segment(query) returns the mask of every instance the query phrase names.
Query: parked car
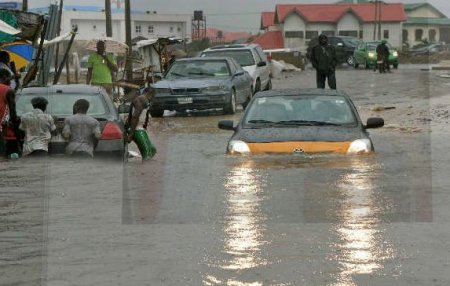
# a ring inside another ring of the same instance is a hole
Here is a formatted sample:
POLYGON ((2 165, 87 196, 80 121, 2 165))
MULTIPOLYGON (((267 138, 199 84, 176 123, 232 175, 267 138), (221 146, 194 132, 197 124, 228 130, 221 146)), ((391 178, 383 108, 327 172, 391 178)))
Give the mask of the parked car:
POLYGON ((227 145, 227 153, 232 154, 284 153, 299 154, 328 153, 355 154, 366 154, 374 151, 374 147, 366 129, 382 127, 385 121, 381 118, 369 118, 366 124, 362 123, 357 111, 349 96, 341 91, 318 89, 293 89, 291 90, 277 90, 261 92, 255 95, 237 126, 230 120, 220 121, 218 125, 220 129, 233 130, 233 134, 227 145))
MULTIPOLYGON (((124 130, 124 125, 117 112, 116 108, 107 93, 101 88, 93 86, 81 84, 75 85, 55 85, 47 87, 31 87, 22 89, 16 96, 16 109, 19 116, 32 110, 31 99, 35 97, 43 97, 48 100, 47 113, 57 118, 57 120, 63 122, 65 118, 73 114, 73 104, 79 99, 85 99, 89 101, 90 105, 88 113, 99 121, 102 133, 94 152, 94 156, 103 155, 126 159, 128 155, 128 148, 125 141, 124 130)), ((66 143, 61 134, 57 134, 52 136, 49 146, 49 154, 64 154, 66 143)), ((10 137, 9 140, 14 139, 10 137)))
POLYGON ((242 67, 245 70, 250 74, 253 79, 253 92, 255 93, 262 90, 268 90, 272 89, 271 74, 270 62, 268 60, 266 55, 258 44, 236 44, 232 45, 221 45, 212 47, 204 50, 200 55, 202 57, 230 57, 235 59, 242 67))
MULTIPOLYGON (((336 53, 338 60, 339 64, 343 63, 347 63, 348 65, 353 66, 354 62, 353 57, 353 53, 355 49, 358 45, 360 41, 357 37, 343 36, 327 36, 329 44, 335 47, 336 53)), ((306 54, 307 59, 310 60, 312 49, 313 47, 318 45, 318 36, 313 38, 309 41, 307 49, 306 54)))
POLYGON ((412 50, 410 52, 412 56, 427 56, 435 54, 439 52, 446 51, 450 50, 450 46, 447 44, 439 43, 435 43, 427 46, 412 50))
MULTIPOLYGON (((382 42, 380 41, 372 41, 370 42, 361 42, 355 50, 354 53, 354 67, 357 68, 361 65, 367 69, 375 67, 377 64, 377 55, 376 50, 377 46, 382 42)), ((398 56, 398 52, 393 46, 388 43, 386 43, 389 49, 390 53, 388 61, 394 68, 398 68, 399 63, 398 56)))
POLYGON ((223 108, 224 112, 228 114, 234 114, 240 103, 245 108, 252 96, 252 78, 233 58, 219 57, 199 57, 193 58, 178 59, 171 66, 160 81, 156 82, 153 86, 156 92, 150 110, 151 117, 159 117, 163 116, 164 110, 173 110, 177 111, 196 110, 219 108, 223 108))

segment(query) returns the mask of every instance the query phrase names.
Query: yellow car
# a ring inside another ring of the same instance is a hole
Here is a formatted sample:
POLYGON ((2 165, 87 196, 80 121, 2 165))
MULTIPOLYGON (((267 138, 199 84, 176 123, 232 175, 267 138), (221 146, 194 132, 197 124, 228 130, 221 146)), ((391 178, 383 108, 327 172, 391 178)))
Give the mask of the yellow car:
POLYGON ((233 130, 234 134, 228 142, 227 153, 234 154, 283 153, 303 154, 326 153, 351 154, 367 154, 373 152, 374 147, 366 129, 383 127, 384 123, 383 118, 369 118, 366 124, 362 123, 357 111, 349 96, 341 91, 318 89, 297 89, 293 90, 276 90, 257 93, 251 101, 237 126, 230 120, 221 120, 218 125, 219 129, 233 130))

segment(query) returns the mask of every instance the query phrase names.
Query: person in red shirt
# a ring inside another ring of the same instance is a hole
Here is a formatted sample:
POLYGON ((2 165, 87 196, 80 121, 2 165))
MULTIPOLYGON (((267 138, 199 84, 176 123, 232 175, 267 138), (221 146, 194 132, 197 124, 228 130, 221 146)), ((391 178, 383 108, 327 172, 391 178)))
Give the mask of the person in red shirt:
MULTIPOLYGON (((10 87, 11 75, 8 71, 4 69, 0 69, 0 155, 5 156, 7 152, 3 135, 5 131, 6 124, 12 124, 12 126, 15 131, 18 130, 19 119, 16 114, 15 101, 15 92, 10 87)), ((16 138, 18 134, 16 131, 16 138)))

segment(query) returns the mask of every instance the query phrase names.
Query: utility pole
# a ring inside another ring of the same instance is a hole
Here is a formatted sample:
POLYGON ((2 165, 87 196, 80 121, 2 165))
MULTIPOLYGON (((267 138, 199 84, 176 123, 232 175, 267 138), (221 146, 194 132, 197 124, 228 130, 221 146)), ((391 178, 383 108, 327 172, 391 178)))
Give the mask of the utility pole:
POLYGON ((28 0, 23 0, 22 3, 22 11, 23 11, 27 12, 28 10, 28 0))
POLYGON ((105 7, 106 25, 106 36, 108 37, 112 37, 112 25, 111 8, 111 1, 109 0, 105 0, 105 7))
POLYGON ((125 23, 126 43, 128 47, 128 49, 126 57, 126 77, 128 81, 132 81, 133 77, 131 57, 132 48, 131 35, 131 15, 130 0, 125 0, 125 23))
POLYGON ((378 15, 378 0, 374 0, 376 1, 373 1, 374 5, 374 14, 375 12, 373 22, 374 26, 373 35, 373 39, 375 42, 376 38, 377 23, 378 15))
POLYGON ((384 2, 379 0, 378 3, 378 10, 379 8, 378 15, 378 40, 381 40, 381 24, 382 8, 382 3, 384 2))

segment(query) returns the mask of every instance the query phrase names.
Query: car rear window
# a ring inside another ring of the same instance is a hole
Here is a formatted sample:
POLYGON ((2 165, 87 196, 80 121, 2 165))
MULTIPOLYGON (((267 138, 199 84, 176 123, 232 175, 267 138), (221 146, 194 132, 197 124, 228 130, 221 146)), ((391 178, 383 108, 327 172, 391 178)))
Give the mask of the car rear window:
POLYGON ((73 106, 76 101, 80 99, 86 99, 90 104, 88 112, 88 115, 95 117, 101 116, 107 114, 109 110, 103 98, 100 94, 96 95, 84 94, 52 94, 46 95, 28 94, 24 94, 19 97, 16 104, 17 113, 19 116, 25 113, 33 110, 31 103, 32 98, 37 97, 42 97, 46 98, 49 102, 47 108, 46 113, 56 116, 61 116, 65 117, 73 114, 73 106))
POLYGON ((209 59, 205 60, 179 61, 174 63, 166 74, 166 78, 171 79, 171 78, 188 77, 226 77, 230 75, 230 70, 226 61, 227 60, 210 60, 209 59))
POLYGON ((203 53, 202 52, 202 57, 208 56, 209 57, 230 57, 236 60, 237 63, 244 67, 245 66, 250 66, 255 65, 255 61, 252 54, 251 50, 246 49, 244 50, 223 50, 207 51, 203 53))

